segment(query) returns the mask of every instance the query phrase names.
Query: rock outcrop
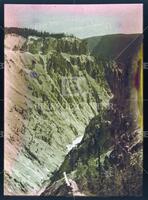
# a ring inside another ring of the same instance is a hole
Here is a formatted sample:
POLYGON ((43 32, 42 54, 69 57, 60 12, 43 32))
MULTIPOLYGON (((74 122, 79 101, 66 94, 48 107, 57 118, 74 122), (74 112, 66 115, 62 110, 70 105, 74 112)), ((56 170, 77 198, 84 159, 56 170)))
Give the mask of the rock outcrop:
POLYGON ((112 96, 111 92, 107 83, 103 77, 104 71, 102 62, 97 63, 94 57, 90 56, 84 42, 76 38, 68 37, 57 39, 51 37, 47 38, 30 37, 26 38, 15 34, 9 34, 5 36, 5 175, 4 192, 8 195, 21 195, 40 194, 43 188, 49 183, 49 179, 62 163, 69 151, 69 147, 76 138, 83 137, 85 129, 91 119, 100 113, 99 106, 106 109, 112 96))

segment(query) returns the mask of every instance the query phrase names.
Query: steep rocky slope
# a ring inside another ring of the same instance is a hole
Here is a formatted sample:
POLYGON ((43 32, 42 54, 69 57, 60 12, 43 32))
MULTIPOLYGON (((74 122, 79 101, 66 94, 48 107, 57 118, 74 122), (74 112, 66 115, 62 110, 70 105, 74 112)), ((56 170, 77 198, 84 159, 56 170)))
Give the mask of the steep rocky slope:
POLYGON ((7 195, 27 195, 34 194, 39 195, 50 182, 50 179, 66 158, 65 157, 74 145, 74 141, 78 142, 87 140, 85 136, 82 140, 86 128, 89 124, 92 118, 99 115, 101 117, 103 112, 107 109, 110 100, 113 96, 104 76, 104 65, 102 61, 96 61, 96 57, 89 55, 86 42, 74 37, 63 37, 58 39, 53 37, 47 37, 43 38, 31 36, 27 38, 14 34, 6 34, 5 37, 5 147, 5 159, 4 193, 7 195))
POLYGON ((104 37, 102 46, 99 46, 99 51, 96 50, 90 54, 95 55, 97 62, 100 60, 100 52, 113 51, 107 54, 113 56, 111 61, 108 56, 103 55, 103 63, 105 78, 107 81, 114 97, 110 101, 110 106, 105 108, 99 107, 100 113, 92 119, 86 128, 84 136, 81 142, 76 147, 72 149, 66 157, 59 170, 55 172, 51 178, 51 182, 42 194, 43 195, 68 195, 68 191, 65 187, 65 184, 63 176, 63 172, 67 172, 69 177, 76 181, 80 191, 84 194, 90 196, 135 196, 142 195, 142 142, 143 138, 142 129, 143 125, 142 124, 142 71, 142 36, 138 35, 135 40, 135 35, 126 36, 122 35, 123 37, 121 42, 121 34, 113 37, 113 41, 120 41, 120 43, 113 45, 112 38, 110 44, 109 37, 104 37), (117 57, 121 51, 117 51, 117 46, 119 45, 118 49, 122 50, 125 44, 124 41, 124 37, 131 45, 132 41, 134 43, 122 53, 117 59, 113 60, 113 58, 117 58, 117 57), (109 49, 105 46, 108 45, 109 49))

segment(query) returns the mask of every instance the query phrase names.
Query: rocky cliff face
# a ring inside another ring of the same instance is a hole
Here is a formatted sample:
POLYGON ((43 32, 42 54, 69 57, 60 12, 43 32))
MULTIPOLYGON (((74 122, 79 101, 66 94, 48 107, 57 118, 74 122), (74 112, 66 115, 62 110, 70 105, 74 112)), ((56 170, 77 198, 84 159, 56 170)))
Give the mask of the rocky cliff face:
MULTIPOLYGON (((89 40, 89 45, 87 45, 88 40, 81 40, 77 38, 68 36, 59 38, 49 37, 34 37, 30 36, 27 38, 14 34, 6 34, 5 39, 5 170, 4 191, 6 195, 68 195, 63 176, 63 172, 67 172, 68 176, 76 181, 81 192, 87 195, 97 196, 140 195, 142 192, 142 59, 141 36, 137 39, 133 46, 126 51, 126 54, 121 53, 117 59, 109 58, 106 53, 104 47, 108 48, 114 53, 110 54, 117 57, 117 49, 113 44, 116 37, 103 38, 89 40), (95 41, 100 43, 95 45, 95 41), (102 45, 103 50, 98 44, 102 45)), ((121 46, 124 48, 124 38, 129 41, 134 40, 133 36, 120 36, 116 39, 123 42, 121 46)))
MULTIPOLYGON (((109 105, 109 101, 113 96, 105 77, 104 65, 102 61, 97 61, 93 55, 90 55, 85 42, 75 37, 65 37, 57 39, 52 37, 44 38, 32 37, 24 38, 15 34, 6 34, 5 39, 5 162, 4 193, 7 195, 28 195, 32 194, 39 195, 51 181, 50 179, 64 161, 66 156, 69 152, 78 142, 86 140, 87 135, 83 138, 85 130, 94 116, 102 118, 102 115, 109 105)), ((86 152, 89 139, 85 145, 83 151, 86 152)))
MULTIPOLYGON (((142 41, 140 35, 134 44, 117 58, 118 59, 105 61, 103 55, 103 64, 105 79, 108 83, 113 96, 109 103, 110 106, 103 109, 99 106, 100 113, 90 120, 90 123, 86 127, 84 136, 81 142, 69 152, 58 171, 56 171, 50 180, 51 182, 42 194, 43 195, 68 195, 68 192, 65 187, 63 176, 63 172, 67 172, 69 177, 76 181, 80 191, 84 194, 90 196, 137 196, 142 194, 142 135, 142 49, 141 45, 142 41)), ((99 61, 100 57, 95 50, 96 61, 99 61)), ((115 52, 116 47, 112 47, 112 51, 115 52)), ((128 36, 126 36, 126 41, 128 36)))

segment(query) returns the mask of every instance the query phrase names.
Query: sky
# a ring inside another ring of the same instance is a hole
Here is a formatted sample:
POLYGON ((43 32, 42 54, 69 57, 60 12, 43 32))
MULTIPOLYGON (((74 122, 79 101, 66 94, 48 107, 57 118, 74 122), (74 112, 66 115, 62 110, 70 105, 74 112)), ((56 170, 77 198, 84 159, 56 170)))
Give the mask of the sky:
POLYGON ((22 27, 35 29, 41 31, 46 31, 52 33, 60 33, 64 32, 68 34, 72 34, 80 38, 85 38, 95 36, 112 34, 121 33, 129 34, 136 33, 143 33, 143 4, 97 4, 92 4, 84 5, 86 4, 77 5, 79 4, 59 5, 49 4, 45 5, 43 4, 39 5, 23 4, 5 4, 5 27, 22 27))

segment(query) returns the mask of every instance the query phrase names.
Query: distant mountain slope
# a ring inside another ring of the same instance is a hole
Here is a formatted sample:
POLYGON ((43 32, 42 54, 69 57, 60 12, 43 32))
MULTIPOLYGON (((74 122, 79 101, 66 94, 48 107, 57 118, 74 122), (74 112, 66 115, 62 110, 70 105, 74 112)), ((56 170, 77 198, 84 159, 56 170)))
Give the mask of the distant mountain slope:
POLYGON ((122 61, 134 55, 137 51, 138 50, 142 40, 142 34, 113 34, 115 35, 110 35, 100 36, 96 37, 88 38, 86 40, 88 44, 88 48, 89 48, 91 54, 97 56, 101 58, 116 59, 116 58, 121 61, 122 61))
POLYGON ((93 36, 95 37, 90 37, 83 40, 87 42, 88 49, 89 49, 91 53, 93 49, 98 45, 101 40, 101 38, 104 36, 93 36))

